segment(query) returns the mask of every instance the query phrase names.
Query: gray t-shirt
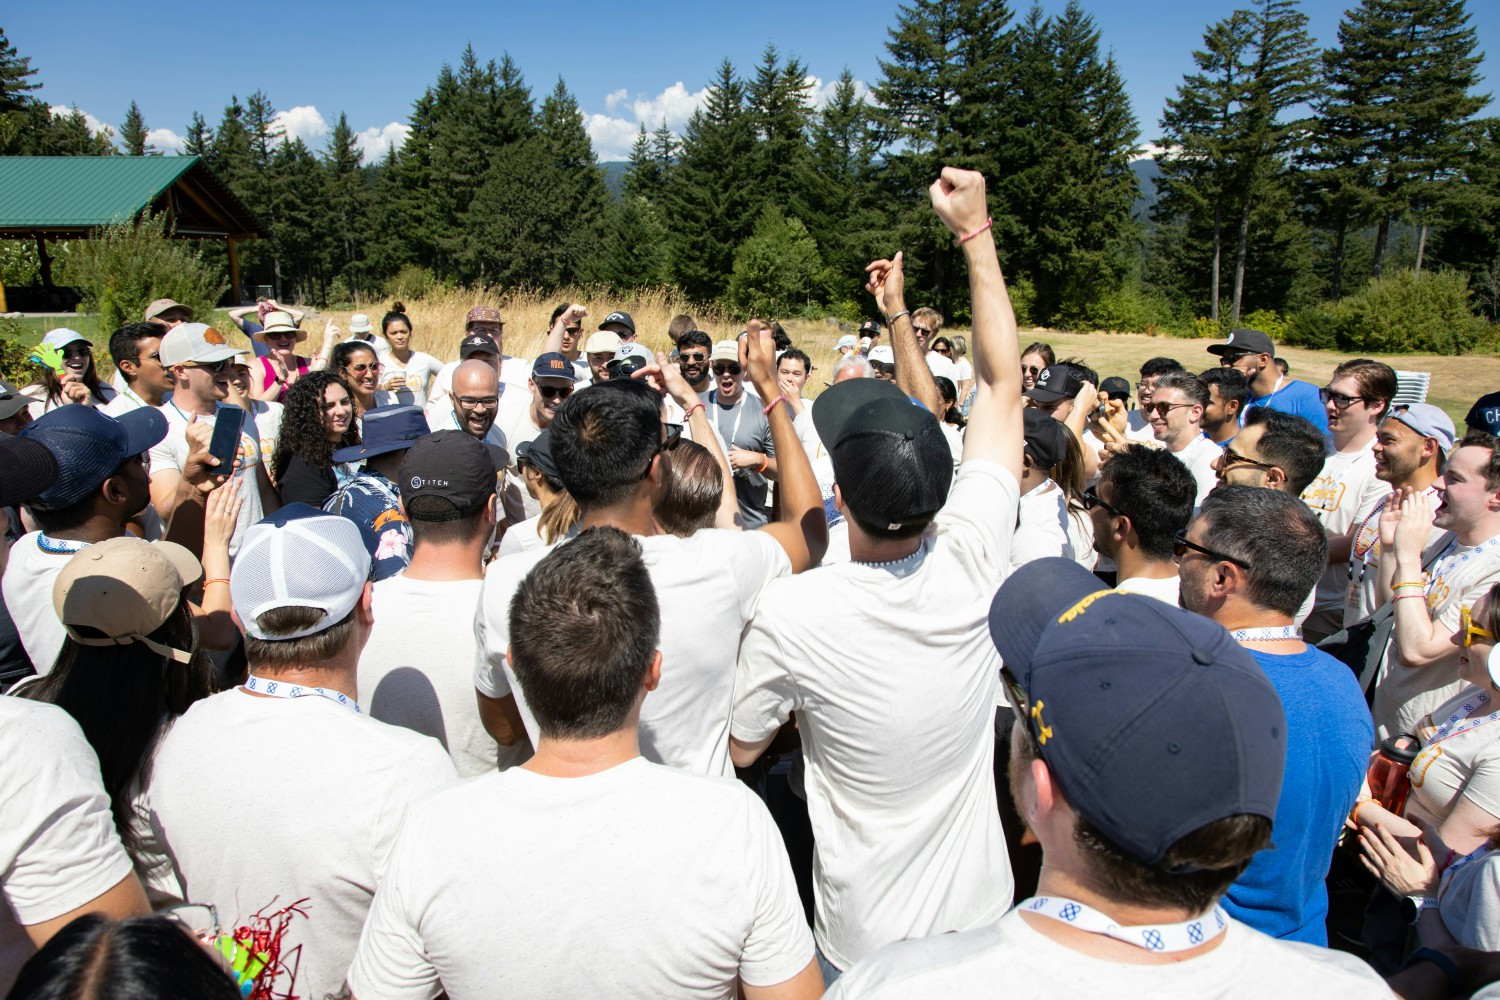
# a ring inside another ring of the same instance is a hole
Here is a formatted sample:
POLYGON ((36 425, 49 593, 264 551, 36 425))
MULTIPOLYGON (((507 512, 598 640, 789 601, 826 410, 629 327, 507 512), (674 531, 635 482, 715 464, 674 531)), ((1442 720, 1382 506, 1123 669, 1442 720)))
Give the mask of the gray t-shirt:
MULTIPOLYGON (((714 392, 707 410, 726 445, 774 456, 775 450, 768 418, 761 411, 761 403, 745 392, 733 406, 720 405, 714 392)), ((766 509, 770 483, 766 477, 752 469, 734 469, 734 482, 741 515, 747 528, 759 527, 769 520, 766 509)))

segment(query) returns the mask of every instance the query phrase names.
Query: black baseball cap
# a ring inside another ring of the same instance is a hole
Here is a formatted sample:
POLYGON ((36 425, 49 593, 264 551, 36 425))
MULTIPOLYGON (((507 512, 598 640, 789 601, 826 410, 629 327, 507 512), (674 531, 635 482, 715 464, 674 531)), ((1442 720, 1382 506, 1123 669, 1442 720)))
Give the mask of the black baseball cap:
POLYGON ((460 346, 459 355, 461 359, 466 359, 476 354, 485 353, 499 357, 500 352, 493 340, 486 336, 477 334, 465 337, 460 346))
POLYGON ((876 379, 852 379, 829 387, 821 393, 813 410, 814 427, 831 456, 835 477, 847 505, 861 520, 892 531, 928 521, 946 502, 954 474, 952 453, 935 416, 923 406, 917 405, 892 383, 876 379))
POLYGON ((1075 397, 1082 388, 1085 381, 1081 372, 1076 368, 1067 364, 1054 364, 1048 366, 1038 375, 1033 388, 1025 391, 1024 396, 1045 403, 1051 403, 1075 397))
POLYGON ((1131 385, 1127 379, 1117 376, 1104 378, 1099 387, 1099 392, 1115 399, 1129 399, 1131 395, 1131 385))
POLYGON ((15 387, 4 380, 0 380, 0 419, 8 419, 29 405, 32 400, 23 394, 15 387))
POLYGON ((1207 349, 1210 353, 1221 356, 1228 354, 1264 354, 1275 355, 1275 347, 1271 338, 1262 331, 1246 328, 1238 328, 1231 331, 1226 343, 1210 345, 1207 349))
POLYGON ((1067 455, 1067 438, 1071 433, 1063 423, 1050 415, 1035 409, 1024 409, 1023 414, 1025 451, 1032 456, 1034 463, 1041 468, 1051 470, 1067 455))
POLYGON ((0 434, 0 507, 8 507, 34 499, 48 489, 58 476, 58 462, 48 447, 40 441, 0 434))
POLYGON ((633 337, 636 333, 636 329, 632 316, 628 313, 616 310, 610 313, 602 319, 599 326, 599 330, 605 330, 608 326, 616 324, 626 327, 633 337))
POLYGON ((1180 838, 1210 823, 1240 814, 1275 818, 1285 762, 1287 725, 1278 693, 1249 653, 1213 621, 1150 597, 1103 588, 1098 578, 1070 559, 1050 557, 1024 564, 1001 585, 991 604, 988 629, 1007 670, 1020 687, 1027 732, 1075 811, 1134 859, 1155 867, 1180 838))
POLYGON ((480 508, 496 492, 498 471, 508 462, 497 462, 491 447, 462 430, 441 430, 416 441, 407 451, 400 465, 398 484, 403 505, 410 519, 425 521, 451 521, 470 515, 480 508))
POLYGON ((858 333, 865 336, 877 337, 881 335, 882 331, 882 325, 878 321, 871 319, 863 322, 859 328, 858 333))
POLYGON ((533 465, 546 477, 555 481, 561 481, 551 449, 550 428, 543 429, 535 439, 521 442, 515 447, 518 459, 524 459, 533 465))

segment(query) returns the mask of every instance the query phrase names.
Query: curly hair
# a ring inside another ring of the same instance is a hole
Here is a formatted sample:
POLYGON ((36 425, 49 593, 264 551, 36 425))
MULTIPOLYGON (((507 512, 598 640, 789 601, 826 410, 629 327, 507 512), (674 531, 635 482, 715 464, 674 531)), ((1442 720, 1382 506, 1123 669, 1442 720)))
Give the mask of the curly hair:
POLYGON ((279 478, 293 455, 299 455, 316 469, 332 466, 332 453, 341 448, 358 445, 360 441, 357 423, 352 420, 348 429, 339 441, 329 441, 324 422, 323 400, 327 387, 336 384, 343 387, 352 401, 355 395, 348 382, 340 376, 327 370, 312 372, 299 378, 283 396, 283 416, 273 456, 272 466, 274 475, 279 478))

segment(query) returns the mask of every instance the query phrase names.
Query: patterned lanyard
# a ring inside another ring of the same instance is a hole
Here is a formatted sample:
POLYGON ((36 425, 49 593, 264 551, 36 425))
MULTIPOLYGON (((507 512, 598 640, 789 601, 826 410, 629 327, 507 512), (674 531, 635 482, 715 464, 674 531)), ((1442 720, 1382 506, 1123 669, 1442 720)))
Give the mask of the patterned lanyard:
POLYGON ((1438 894, 1440 901, 1451 886, 1454 873, 1472 861, 1482 858, 1495 849, 1486 843, 1481 845, 1473 851, 1452 861, 1443 871, 1438 894))
POLYGON ((39 532, 36 539, 38 547, 43 552, 56 555, 66 555, 78 552, 92 543, 86 542, 52 538, 44 533, 39 532))
POLYGON ((301 697, 312 696, 320 697, 333 702, 360 715, 361 709, 357 702, 340 692, 320 687, 309 687, 272 680, 250 674, 242 686, 245 690, 275 698, 294 699, 301 697))
POLYGON ((1239 629, 1231 631, 1231 637, 1238 642, 1253 641, 1300 640, 1302 636, 1301 629, 1296 624, 1286 626, 1239 629))
POLYGON ((1020 903, 1017 908, 1069 924, 1089 933, 1103 935, 1154 953, 1169 953, 1185 951, 1198 947, 1222 934, 1228 927, 1227 914, 1217 903, 1207 915, 1176 924, 1121 926, 1104 913, 1068 899, 1056 897, 1036 897, 1020 903))
MULTIPOLYGON (((1370 562, 1364 557, 1371 553, 1379 554, 1379 533, 1378 524, 1373 530, 1369 529, 1372 520, 1377 521, 1389 500, 1389 496, 1385 496, 1359 524, 1351 538, 1351 548, 1347 571, 1349 580, 1353 583, 1363 583, 1370 562), (1361 549, 1360 538, 1365 535, 1367 530, 1371 530, 1370 541, 1361 549), (1358 575, 1356 576, 1356 566, 1358 566, 1358 575)), ((1422 491, 1422 496, 1436 496, 1436 490, 1430 486, 1422 491)))
POLYGON ((1489 695, 1476 689, 1477 697, 1468 700, 1457 710, 1437 729, 1432 738, 1425 742, 1424 749, 1471 730, 1500 719, 1500 709, 1486 717, 1477 719, 1470 717, 1491 700, 1489 695))
POLYGON ((1456 536, 1434 563, 1434 571, 1426 577, 1426 594, 1431 595, 1438 584, 1442 582, 1447 573, 1479 555, 1500 540, 1500 534, 1486 540, 1447 564, 1442 564, 1459 544, 1456 536))

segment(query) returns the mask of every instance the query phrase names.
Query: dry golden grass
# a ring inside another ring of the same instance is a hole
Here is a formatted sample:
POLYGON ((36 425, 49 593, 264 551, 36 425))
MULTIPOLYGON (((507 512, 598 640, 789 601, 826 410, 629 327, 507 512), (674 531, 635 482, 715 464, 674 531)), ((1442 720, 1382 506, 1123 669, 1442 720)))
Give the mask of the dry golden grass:
MULTIPOLYGON (((506 323, 505 349, 509 354, 529 358, 540 351, 553 307, 565 300, 582 302, 591 310, 584 329, 591 330, 613 308, 631 313, 642 341, 654 350, 668 350, 666 330, 673 316, 684 312, 696 317, 698 327, 717 339, 735 337, 747 318, 693 309, 683 297, 669 290, 649 290, 598 303, 577 292, 548 295, 524 292, 494 295, 454 289, 404 303, 414 325, 413 346, 446 361, 456 357, 467 310, 476 305, 497 305, 506 323)), ((1038 339, 1051 344, 1059 357, 1081 357, 1103 377, 1122 375, 1134 384, 1141 363, 1154 356, 1174 357, 1194 372, 1210 366, 1216 359, 1205 350, 1212 341, 1111 333, 1069 333, 1036 329, 1021 331, 1022 346, 1038 339)), ((1460 427, 1471 403, 1481 395, 1500 388, 1500 356, 1374 355, 1398 369, 1432 372, 1429 400, 1447 411, 1460 427)), ((854 325, 840 321, 791 319, 782 322, 795 343, 812 357, 815 368, 806 393, 816 396, 837 360, 836 343, 841 334, 853 332, 854 325)), ((1290 364, 1293 377, 1324 385, 1335 366, 1351 355, 1289 347, 1279 352, 1290 364)), ((369 301, 348 310, 310 311, 303 323, 315 344, 327 318, 346 329, 353 312, 365 312, 378 324, 390 301, 369 301)), ((968 328, 952 327, 943 332, 969 334, 968 328)))

